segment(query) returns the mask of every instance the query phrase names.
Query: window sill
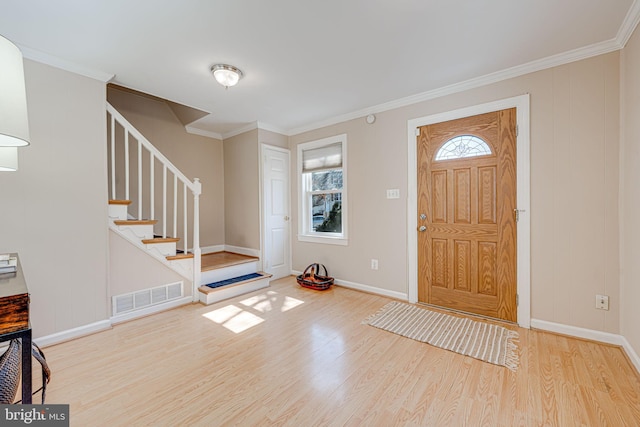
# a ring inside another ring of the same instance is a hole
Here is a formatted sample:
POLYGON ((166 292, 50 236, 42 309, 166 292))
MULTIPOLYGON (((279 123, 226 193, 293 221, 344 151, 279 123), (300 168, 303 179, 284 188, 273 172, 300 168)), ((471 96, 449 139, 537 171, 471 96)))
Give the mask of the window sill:
POLYGON ((348 239, 341 237, 317 236, 298 234, 298 241, 325 244, 347 246, 348 244, 348 239))

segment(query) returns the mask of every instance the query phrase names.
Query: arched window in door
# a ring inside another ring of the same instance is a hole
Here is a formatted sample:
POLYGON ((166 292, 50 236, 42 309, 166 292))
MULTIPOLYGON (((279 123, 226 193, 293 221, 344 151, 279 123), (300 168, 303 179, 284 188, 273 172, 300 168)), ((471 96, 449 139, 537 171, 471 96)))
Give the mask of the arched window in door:
POLYGON ((471 135, 461 135, 450 139, 442 145, 435 155, 435 161, 456 159, 489 155, 492 155, 491 149, 485 141, 478 137, 471 135))

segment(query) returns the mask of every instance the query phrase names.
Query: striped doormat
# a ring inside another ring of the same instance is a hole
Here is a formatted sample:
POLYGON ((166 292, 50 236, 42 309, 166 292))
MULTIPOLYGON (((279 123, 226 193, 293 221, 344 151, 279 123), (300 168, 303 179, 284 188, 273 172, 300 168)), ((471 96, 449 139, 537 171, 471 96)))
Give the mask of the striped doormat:
POLYGON ((517 347, 515 342, 518 338, 518 333, 500 326, 482 322, 463 317, 458 317, 399 302, 390 302, 376 313, 366 319, 361 323, 366 324, 422 342, 497 365, 504 366, 515 372, 518 365, 517 347))

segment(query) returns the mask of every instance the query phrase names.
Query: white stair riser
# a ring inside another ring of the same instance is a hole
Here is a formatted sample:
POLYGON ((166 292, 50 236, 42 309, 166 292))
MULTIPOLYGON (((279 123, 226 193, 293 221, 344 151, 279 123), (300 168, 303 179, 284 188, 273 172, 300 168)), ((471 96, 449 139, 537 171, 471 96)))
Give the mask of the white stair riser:
POLYGON ((176 242, 164 242, 162 243, 145 244, 146 249, 150 251, 154 251, 159 254, 165 256, 176 256, 176 242))
POLYGON ((244 263, 202 272, 200 283, 197 285, 204 285, 248 274, 255 273, 258 271, 258 261, 244 263))
POLYGON ((256 280, 241 284, 222 287, 214 292, 207 293, 199 292, 200 302, 206 305, 208 305, 227 299, 268 287, 269 287, 270 277, 265 277, 262 279, 256 280))
POLYGON ((122 233, 134 238, 141 239, 153 239, 153 225, 148 225, 146 224, 142 225, 138 224, 136 225, 130 225, 116 226, 118 230, 122 233))
POLYGON ((110 219, 115 220, 126 220, 128 216, 127 211, 128 206, 126 205, 115 205, 109 204, 108 213, 110 219))

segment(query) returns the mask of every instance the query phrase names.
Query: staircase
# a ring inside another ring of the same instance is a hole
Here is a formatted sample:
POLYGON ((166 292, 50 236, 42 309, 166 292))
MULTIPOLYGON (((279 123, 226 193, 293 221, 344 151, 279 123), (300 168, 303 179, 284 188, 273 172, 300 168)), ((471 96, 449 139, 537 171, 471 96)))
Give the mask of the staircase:
MULTIPOLYGON (((199 240, 199 198, 202 191, 199 179, 190 180, 181 172, 111 105, 107 104, 109 152, 109 225, 112 230, 192 283, 192 300, 209 304, 268 286, 271 275, 258 271, 259 259, 238 254, 223 252, 201 255, 199 240), (201 267, 202 259, 206 264, 201 267)), ((152 295, 153 289, 139 293, 152 295)))
POLYGON ((109 215, 110 225, 113 230, 127 240, 184 277, 189 280, 194 280, 194 253, 178 253, 177 244, 180 240, 179 238, 165 237, 155 237, 153 229, 158 220, 130 219, 127 210, 132 201, 126 200, 119 200, 113 199, 109 201, 109 215))

